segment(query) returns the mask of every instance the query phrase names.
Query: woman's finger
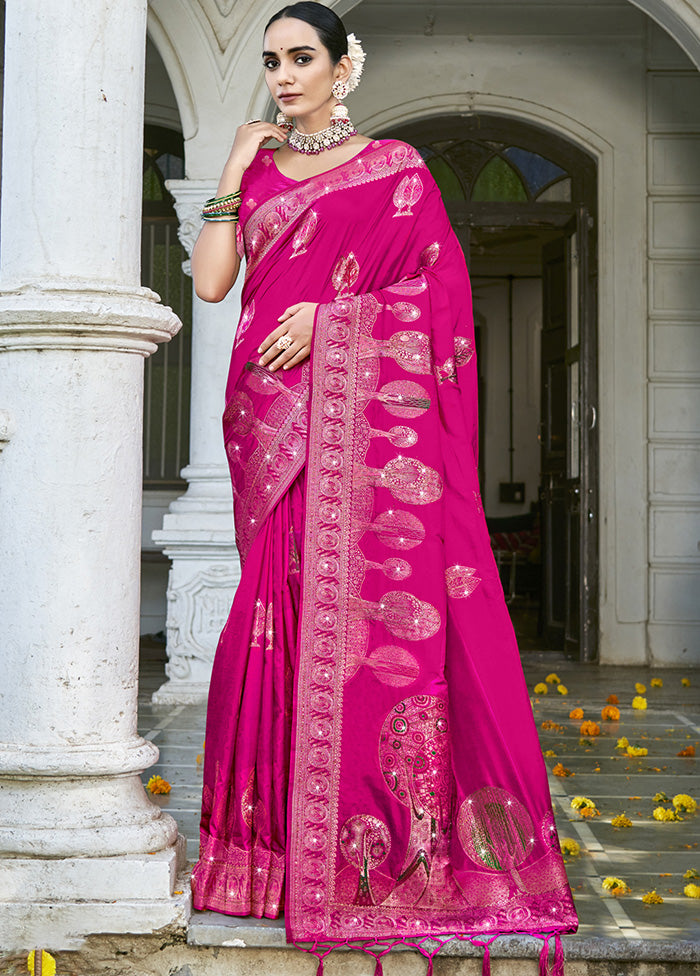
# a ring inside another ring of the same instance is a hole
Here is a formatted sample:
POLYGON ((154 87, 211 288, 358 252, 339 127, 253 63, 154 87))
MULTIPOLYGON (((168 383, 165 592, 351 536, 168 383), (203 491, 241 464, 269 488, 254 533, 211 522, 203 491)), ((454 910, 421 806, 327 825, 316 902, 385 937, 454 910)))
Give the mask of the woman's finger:
POLYGON ((287 333, 288 329, 287 323, 283 323, 274 329, 263 341, 258 348, 258 353, 264 353, 283 335, 287 333))
POLYGON ((279 316, 278 321, 282 322, 293 316, 295 314, 300 311, 303 306, 303 303, 299 303, 288 307, 283 313, 279 316))
POLYGON ((295 353, 293 357, 286 362, 283 366, 284 369, 288 369, 301 362, 310 355, 310 346, 305 346, 295 353))

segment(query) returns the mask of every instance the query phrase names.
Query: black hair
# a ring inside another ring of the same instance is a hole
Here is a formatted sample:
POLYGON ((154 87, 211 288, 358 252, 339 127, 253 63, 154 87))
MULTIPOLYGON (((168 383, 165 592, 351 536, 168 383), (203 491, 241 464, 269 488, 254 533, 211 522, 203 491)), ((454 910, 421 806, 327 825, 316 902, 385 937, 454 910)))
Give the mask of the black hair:
POLYGON ((321 41, 328 51, 333 65, 337 65, 343 55, 348 54, 347 34, 342 21, 334 11, 320 3, 304 0, 284 7, 272 16, 265 28, 266 32, 271 24, 283 18, 293 18, 306 22, 314 28, 321 41))

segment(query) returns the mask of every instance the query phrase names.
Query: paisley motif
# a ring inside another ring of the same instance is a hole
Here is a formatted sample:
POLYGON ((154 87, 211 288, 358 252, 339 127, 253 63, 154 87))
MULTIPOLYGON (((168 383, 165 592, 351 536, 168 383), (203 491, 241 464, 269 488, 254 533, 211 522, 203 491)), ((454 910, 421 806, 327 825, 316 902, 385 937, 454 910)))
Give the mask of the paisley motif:
POLYGON ((304 254, 316 231, 318 222, 318 215, 316 211, 310 210, 303 220, 292 241, 292 252, 289 257, 290 260, 304 254))
POLYGON ((422 195, 424 187, 420 177, 417 173, 403 178, 394 192, 393 199, 393 203, 397 209, 393 217, 409 216, 413 215, 412 207, 416 205, 420 199, 422 195))
POLYGON ((351 252, 338 259, 331 276, 331 280, 338 297, 345 297, 352 294, 352 290, 358 278, 360 269, 359 264, 354 254, 351 252))
POLYGON ((255 299, 252 299, 243 310, 238 326, 234 343, 234 349, 239 345, 246 333, 255 315, 255 299))

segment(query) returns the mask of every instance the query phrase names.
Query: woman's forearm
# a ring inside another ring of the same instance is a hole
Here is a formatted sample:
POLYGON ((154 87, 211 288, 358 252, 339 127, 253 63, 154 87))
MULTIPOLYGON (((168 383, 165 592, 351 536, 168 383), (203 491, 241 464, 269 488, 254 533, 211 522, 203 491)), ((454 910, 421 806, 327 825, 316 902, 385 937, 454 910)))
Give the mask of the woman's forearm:
MULTIPOLYGON (((236 280, 240 266, 240 260, 236 245, 236 235, 237 223, 233 220, 219 222, 205 222, 194 246, 191 257, 191 267, 196 295, 207 302, 219 302, 227 295, 236 280)), ((235 164, 227 164, 218 185, 216 196, 223 196, 239 191, 244 169, 235 164)))

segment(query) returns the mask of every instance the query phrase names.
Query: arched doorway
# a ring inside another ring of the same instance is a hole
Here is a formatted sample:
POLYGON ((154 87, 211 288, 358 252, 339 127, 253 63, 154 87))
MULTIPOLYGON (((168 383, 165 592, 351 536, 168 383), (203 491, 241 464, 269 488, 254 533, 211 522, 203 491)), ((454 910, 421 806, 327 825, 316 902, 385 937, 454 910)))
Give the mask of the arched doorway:
POLYGON ((480 473, 486 513, 499 568, 521 647, 559 649, 589 662, 597 657, 598 618, 597 445, 596 212, 596 166, 593 159, 573 144, 545 130, 500 116, 472 115, 424 119, 381 134, 405 140, 418 148, 441 189, 450 219, 464 249, 472 280, 480 377, 480 473))

